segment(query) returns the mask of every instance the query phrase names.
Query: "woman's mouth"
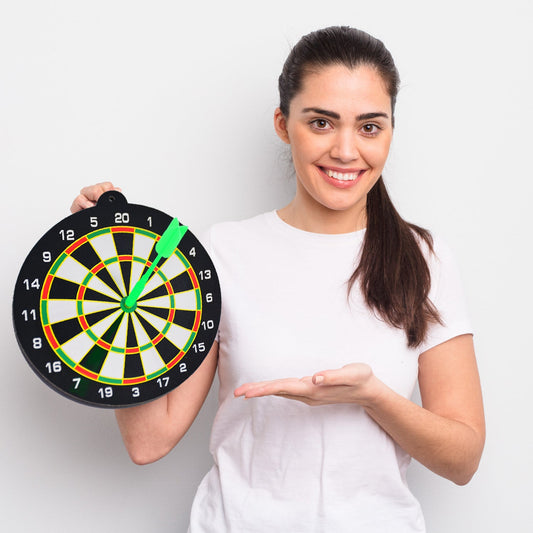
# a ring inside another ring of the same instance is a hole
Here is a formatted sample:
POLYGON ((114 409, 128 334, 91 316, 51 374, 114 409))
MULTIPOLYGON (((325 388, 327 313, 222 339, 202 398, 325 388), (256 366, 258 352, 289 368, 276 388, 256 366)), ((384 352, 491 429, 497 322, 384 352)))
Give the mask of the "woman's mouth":
POLYGON ((324 171, 328 176, 338 180, 345 181, 353 181, 360 175, 361 171, 353 172, 340 172, 327 169, 323 169, 324 171))
POLYGON ((351 169, 344 171, 337 169, 336 170, 319 167, 322 174, 328 183, 337 186, 335 187, 345 188, 349 187, 355 184, 358 180, 365 172, 367 170, 357 170, 351 169))

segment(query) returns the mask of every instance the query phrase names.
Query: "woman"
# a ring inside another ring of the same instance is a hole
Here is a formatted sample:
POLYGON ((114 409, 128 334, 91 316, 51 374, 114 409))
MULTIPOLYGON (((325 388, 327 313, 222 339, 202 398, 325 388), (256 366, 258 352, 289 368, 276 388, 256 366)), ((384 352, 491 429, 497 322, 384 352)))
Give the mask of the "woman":
MULTIPOLYGON (((285 208, 245 221, 215 225, 205 240, 220 277, 223 307, 218 339, 198 371, 177 389, 151 403, 117 411, 117 419, 127 448, 135 463, 153 462, 170 451, 190 427, 208 392, 218 365, 221 403, 212 430, 211 449, 215 464, 199 487, 191 513, 190 532, 421 532, 425 528, 419 505, 407 487, 405 473, 411 456, 438 474, 462 485, 468 482, 477 468, 484 443, 483 407, 470 327, 465 313, 457 271, 446 247, 425 230, 402 221, 389 199, 381 176, 391 144, 399 79, 392 57, 381 42, 361 31, 344 27, 333 27, 308 34, 292 49, 279 79, 280 105, 273 116, 276 132, 291 149, 297 184, 295 198, 285 208), (423 408, 409 400, 418 376, 423 408)), ((73 212, 93 204, 110 183, 84 189, 72 206, 73 212)))

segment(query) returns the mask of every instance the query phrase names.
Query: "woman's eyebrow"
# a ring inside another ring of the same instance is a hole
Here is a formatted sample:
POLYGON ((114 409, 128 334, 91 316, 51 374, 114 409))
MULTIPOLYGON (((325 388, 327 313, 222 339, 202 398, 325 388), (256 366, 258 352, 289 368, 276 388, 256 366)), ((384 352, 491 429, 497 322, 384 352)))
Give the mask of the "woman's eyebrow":
POLYGON ((309 108, 305 108, 301 111, 304 113, 312 112, 313 113, 319 114, 338 120, 340 119, 340 114, 339 114, 335 112, 326 110, 319 108, 307 107, 309 108))
MULTIPOLYGON (((307 107, 302 110, 303 113, 308 113, 310 112, 323 115, 334 119, 338 120, 342 117, 338 113, 320 108, 311 107, 307 107)), ((368 120, 376 118, 384 118, 389 119, 389 114, 382 112, 371 112, 367 113, 361 114, 356 117, 357 121, 368 120)))
POLYGON ((387 113, 381 112, 371 112, 367 113, 361 114, 356 117, 358 121, 367 120, 377 118, 384 118, 388 119, 389 117, 387 113))

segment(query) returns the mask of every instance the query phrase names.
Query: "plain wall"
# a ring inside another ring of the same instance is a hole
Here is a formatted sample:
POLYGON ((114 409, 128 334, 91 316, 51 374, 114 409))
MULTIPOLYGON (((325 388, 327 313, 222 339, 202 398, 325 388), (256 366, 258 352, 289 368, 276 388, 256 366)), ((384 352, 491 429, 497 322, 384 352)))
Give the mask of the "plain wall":
POLYGON ((32 246, 55 223, 67 215, 69 206, 81 187, 107 178, 121 187, 130 202, 150 205, 180 218, 197 234, 214 222, 242 218, 286 204, 294 188, 285 146, 275 136, 271 120, 277 101, 277 78, 288 51, 302 34, 333 23, 357 26, 384 40, 396 59, 402 79, 392 151, 384 174, 401 215, 442 235, 454 249, 461 266, 473 323, 487 416, 488 440, 479 472, 467 487, 458 487, 414 463, 410 471, 411 487, 423 504, 429 533, 516 532, 529 531, 533 440, 531 425, 531 378, 533 366, 531 343, 531 184, 533 7, 527 0, 457 2, 313 0, 251 2, 101 1, 2 0, 0 11, 0 172, 2 187, 1 229, 4 263, 2 267, 0 325, 5 342, 2 359, 0 464, 0 530, 7 532, 186 532, 190 505, 198 484, 211 464, 207 443, 216 405, 215 389, 186 438, 165 458, 152 466, 136 467, 128 459, 111 411, 82 406, 57 395, 35 376, 18 349, 12 328, 11 305, 16 275, 32 246))

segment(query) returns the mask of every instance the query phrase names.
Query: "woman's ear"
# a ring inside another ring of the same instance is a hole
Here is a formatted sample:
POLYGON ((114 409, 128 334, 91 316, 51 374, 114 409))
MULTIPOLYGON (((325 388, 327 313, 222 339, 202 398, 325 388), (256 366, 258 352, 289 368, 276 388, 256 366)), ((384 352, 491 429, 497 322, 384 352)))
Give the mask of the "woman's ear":
POLYGON ((287 129, 287 122, 285 117, 280 108, 278 106, 274 113, 274 126, 277 134, 282 141, 290 145, 290 141, 287 129))

